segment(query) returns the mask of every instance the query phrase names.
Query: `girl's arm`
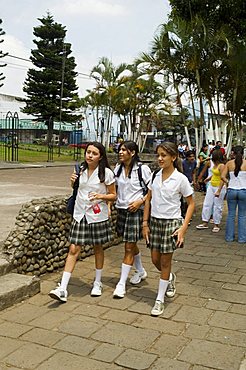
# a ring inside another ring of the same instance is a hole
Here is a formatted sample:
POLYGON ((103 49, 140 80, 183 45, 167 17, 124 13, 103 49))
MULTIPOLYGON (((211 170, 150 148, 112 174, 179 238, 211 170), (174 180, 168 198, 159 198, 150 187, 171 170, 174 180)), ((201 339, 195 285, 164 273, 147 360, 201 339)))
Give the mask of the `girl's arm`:
POLYGON ((128 210, 131 212, 135 212, 144 204, 147 197, 147 195, 146 195, 142 197, 141 198, 134 201, 130 203, 129 202, 128 210))
POLYGON ((90 200, 101 200, 110 202, 114 202, 116 199, 116 188, 115 183, 111 183, 113 184, 107 185, 106 184, 107 192, 106 194, 100 194, 95 192, 91 192, 90 195, 90 200))
POLYGON ((204 178, 203 177, 207 170, 210 166, 210 161, 208 162, 206 162, 203 169, 201 171, 198 177, 198 181, 200 181, 204 178))
POLYGON ((229 171, 228 164, 230 162, 227 162, 224 166, 221 174, 221 178, 224 183, 228 184, 229 180, 228 182, 227 176, 229 171))
POLYGON ((146 241, 146 243, 149 243, 149 232, 150 234, 149 226, 150 208, 150 204, 152 196, 152 191, 150 190, 148 190, 148 192, 146 196, 144 209, 143 218, 143 223, 142 228, 143 232, 143 236, 146 241))
POLYGON ((205 184, 211 180, 212 176, 210 176, 206 178, 205 177, 204 182, 205 184))
POLYGON ((173 233, 173 236, 176 235, 178 236, 177 245, 179 248, 184 241, 184 237, 188 227, 190 221, 194 212, 195 208, 195 204, 194 199, 192 195, 189 196, 185 198, 187 202, 188 206, 185 218, 182 226, 173 233))

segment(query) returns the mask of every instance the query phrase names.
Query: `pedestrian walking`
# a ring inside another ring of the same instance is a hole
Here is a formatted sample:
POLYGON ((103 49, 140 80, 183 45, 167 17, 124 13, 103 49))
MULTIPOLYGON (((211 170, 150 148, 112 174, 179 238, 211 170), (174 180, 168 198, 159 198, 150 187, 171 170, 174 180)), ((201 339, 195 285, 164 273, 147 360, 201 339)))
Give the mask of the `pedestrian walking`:
POLYGON ((157 153, 160 169, 152 179, 149 185, 149 191, 145 202, 143 222, 143 235, 151 252, 152 262, 160 272, 160 277, 157 297, 154 306, 151 311, 151 316, 158 316, 162 314, 164 310, 164 300, 165 294, 170 297, 173 297, 176 291, 175 283, 176 279, 175 274, 171 272, 171 268, 173 252, 178 248, 183 246, 184 238, 186 232, 191 218, 195 208, 194 200, 192 196, 193 190, 186 176, 181 171, 178 160, 178 149, 175 143, 169 142, 164 142, 157 147, 157 153), (184 221, 181 215, 180 200, 182 195, 185 198, 188 204, 186 215, 184 221), (166 294, 168 288, 170 288, 170 294, 166 294))
POLYGON ((119 160, 120 164, 116 165, 114 172, 116 177, 117 193, 116 207, 117 211, 117 231, 118 235, 122 236, 125 247, 123 262, 121 266, 121 274, 120 279, 113 293, 113 298, 124 298, 126 291, 126 282, 132 266, 135 265, 136 271, 130 280, 133 285, 138 284, 147 277, 147 273, 143 266, 139 249, 137 245, 138 240, 143 239, 142 230, 143 208, 146 197, 145 191, 150 180, 151 176, 151 171, 148 166, 140 163, 139 154, 139 149, 136 143, 132 141, 126 141, 120 144, 119 151, 119 160))
POLYGON ((211 231, 216 233, 220 231, 220 223, 222 218, 222 214, 226 189, 222 180, 221 175, 224 168, 223 157, 223 153, 219 150, 215 150, 212 154, 212 158, 213 166, 211 170, 212 176, 207 177, 204 181, 205 183, 209 183, 203 205, 202 212, 202 223, 196 226, 197 229, 208 229, 208 224, 212 215, 214 225, 211 231))
POLYGON ((203 170, 206 164, 206 162, 210 160, 209 153, 208 144, 204 143, 199 153, 198 157, 199 163, 197 173, 197 175, 199 179, 199 191, 203 191, 205 195, 206 191, 206 185, 204 182, 204 180, 207 176, 207 171, 203 173, 203 177, 199 176, 203 170))
MULTIPOLYGON (((113 202, 116 198, 115 180, 113 172, 109 166, 104 146, 100 143, 96 142, 89 142, 86 147, 84 154, 85 160, 81 165, 81 169, 79 179, 79 186, 75 204, 69 239, 71 244, 69 249, 61 282, 56 289, 50 291, 49 296, 62 302, 66 302, 68 294, 67 289, 68 284, 81 250, 81 246, 90 245, 94 246, 96 275, 91 292, 91 296, 101 296, 103 287, 101 281, 104 258, 103 244, 112 240, 112 232, 109 217, 108 202, 113 202)), ((74 172, 71 177, 71 185, 73 186, 78 176, 74 172)))
MULTIPOLYGON (((186 158, 182 161, 182 170, 183 174, 187 177, 189 182, 193 188, 194 190, 196 187, 196 183, 197 185, 196 178, 196 174, 197 162, 195 159, 195 153, 191 150, 189 150, 185 152, 185 154, 186 158)), ((183 197, 181 197, 181 213, 183 218, 185 218, 186 211, 188 206, 183 197)))
POLYGON ((238 208, 238 243, 246 243, 246 159, 243 159, 244 152, 244 148, 241 146, 235 146, 232 150, 234 159, 227 162, 224 168, 221 176, 223 181, 228 184, 227 197, 228 213, 226 222, 226 226, 225 241, 231 242, 235 240, 235 225, 236 211, 238 208), (229 176, 229 181, 227 177, 227 176, 229 176))

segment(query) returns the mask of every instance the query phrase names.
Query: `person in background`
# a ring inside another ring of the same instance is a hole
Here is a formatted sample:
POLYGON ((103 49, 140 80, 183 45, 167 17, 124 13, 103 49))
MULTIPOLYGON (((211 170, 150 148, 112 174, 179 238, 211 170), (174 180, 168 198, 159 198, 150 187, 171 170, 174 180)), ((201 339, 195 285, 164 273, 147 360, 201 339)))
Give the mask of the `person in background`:
POLYGON ((211 155, 214 150, 219 150, 221 151, 224 158, 225 158, 225 149, 226 148, 222 147, 222 143, 221 141, 217 141, 215 146, 212 150, 211 153, 211 155))
POLYGON ((147 277, 147 273, 142 264, 141 255, 137 244, 138 240, 142 239, 142 228, 143 208, 146 196, 143 193, 143 188, 139 176, 139 167, 141 166, 142 181, 147 185, 149 183, 151 176, 151 169, 146 165, 140 164, 139 153, 139 149, 136 143, 132 141, 126 141, 121 143, 119 149, 119 159, 120 163, 116 166, 114 171, 117 187, 117 197, 116 201, 117 217, 117 231, 118 235, 122 236, 125 244, 125 251, 122 265, 121 266, 121 275, 119 280, 113 293, 113 298, 124 298, 126 291, 126 282, 131 269, 134 263, 137 272, 130 278, 130 283, 134 285, 138 284, 147 277))
POLYGON ((223 163, 223 156, 221 150, 215 150, 212 154, 212 161, 214 165, 211 170, 212 176, 206 178, 204 181, 206 183, 210 181, 206 194, 203 205, 202 214, 202 223, 196 226, 197 229, 208 229, 208 223, 212 215, 213 215, 214 226, 212 230, 214 232, 219 232, 221 227, 219 227, 222 217, 222 213, 224 201, 226 190, 224 183, 221 178, 221 175, 225 165, 223 163))
POLYGON ((192 150, 188 150, 186 153, 186 157, 182 162, 183 172, 184 174, 188 179, 191 185, 195 185, 196 183, 196 172, 197 162, 195 159, 195 155, 193 151, 192 150))
MULTIPOLYGON (((116 198, 115 180, 113 172, 108 163, 105 147, 100 142, 89 142, 86 147, 84 154, 85 160, 82 164, 79 179, 79 186, 75 204, 69 239, 71 244, 69 249, 61 282, 57 287, 49 292, 50 297, 64 303, 67 302, 68 293, 67 288, 70 279, 81 250, 81 246, 90 245, 94 246, 96 274, 91 292, 91 296, 101 296, 103 287, 101 281, 102 272, 104 261, 104 253, 102 245, 112 240, 113 237, 109 217, 108 202, 113 202, 116 198)), ((71 177, 71 185, 73 186, 78 176, 74 172, 71 177)))
MULTIPOLYGON (((199 162, 199 166, 197 172, 197 173, 198 178, 200 174, 205 166, 206 162, 210 160, 208 146, 208 144, 204 143, 199 153, 198 158, 199 162)), ((206 192, 206 185, 204 182, 204 180, 207 176, 207 171, 206 171, 203 176, 200 180, 199 185, 199 190, 204 192, 205 194, 206 192)))
POLYGON ((157 147, 157 156, 160 169, 150 183, 147 197, 145 202, 143 222, 143 235, 147 244, 151 251, 152 262, 160 272, 159 286, 158 292, 154 306, 151 311, 151 316, 158 316, 162 314, 164 310, 164 299, 168 286, 172 285, 172 293, 171 297, 173 297, 176 291, 175 284, 176 276, 171 271, 172 257, 175 250, 183 245, 185 233, 195 208, 194 200, 192 196, 193 190, 186 176, 181 172, 181 168, 178 167, 178 157, 179 155, 177 145, 171 142, 165 142, 157 147), (181 215, 180 202, 181 195, 185 197, 188 204, 186 215, 184 221, 181 215))
MULTIPOLYGON (((196 178, 196 174, 197 162, 195 159, 195 155, 193 151, 191 150, 189 150, 185 153, 186 157, 182 162, 183 174, 187 177, 189 182, 193 188, 196 188, 196 183, 197 185, 196 178)), ((188 206, 183 197, 181 199, 181 207, 182 217, 185 218, 185 216, 187 209, 188 206)))
POLYGON ((226 223, 226 228, 225 239, 227 242, 231 242, 235 240, 235 225, 236 211, 238 208, 238 243, 246 243, 246 159, 243 159, 244 150, 242 146, 235 146, 232 150, 234 159, 227 162, 223 170, 221 178, 228 186, 227 195, 228 213, 226 223), (229 181, 227 177, 227 176, 229 176, 229 181))

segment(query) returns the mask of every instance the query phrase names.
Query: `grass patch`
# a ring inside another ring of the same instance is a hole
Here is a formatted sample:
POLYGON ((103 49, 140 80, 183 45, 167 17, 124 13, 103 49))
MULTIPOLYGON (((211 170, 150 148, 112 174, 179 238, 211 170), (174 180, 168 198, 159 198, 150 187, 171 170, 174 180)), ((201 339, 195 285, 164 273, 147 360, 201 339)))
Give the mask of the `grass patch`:
MULTIPOLYGON (((47 146, 43 145, 27 144, 20 144, 18 151, 18 162, 22 163, 43 162, 48 162, 48 153, 47 146)), ((74 160, 74 149, 63 147, 60 148, 60 156, 59 153, 59 148, 54 146, 53 151, 53 162, 70 162, 74 160)), ((4 154, 6 148, 0 145, 0 160, 4 160, 5 157, 4 154)), ((11 158, 11 148, 7 148, 9 156, 6 157, 11 158)), ((81 150, 81 161, 84 157, 84 150, 81 150)))

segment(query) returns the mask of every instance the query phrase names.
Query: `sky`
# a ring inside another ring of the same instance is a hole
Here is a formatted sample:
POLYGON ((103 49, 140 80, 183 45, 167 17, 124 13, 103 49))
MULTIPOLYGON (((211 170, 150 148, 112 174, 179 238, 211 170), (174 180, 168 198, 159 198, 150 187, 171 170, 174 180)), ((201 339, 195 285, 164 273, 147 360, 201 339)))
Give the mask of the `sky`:
MULTIPOLYGON (((0 0, 1 18, 3 22, 0 27, 7 33, 1 37, 4 41, 0 45, 0 49, 4 52, 8 52, 10 56, 0 59, 1 64, 4 60, 8 65, 0 70, 5 74, 4 86, 0 89, 0 93, 18 96, 24 96, 22 89, 28 68, 32 67, 32 63, 17 58, 30 59, 31 49, 35 48, 33 29, 41 24, 37 19, 44 17, 49 10, 56 23, 61 23, 67 30, 66 39, 72 46, 72 53, 77 64, 76 71, 89 76, 91 70, 98 62, 101 57, 108 57, 115 66, 123 62, 130 63, 143 52, 150 51, 151 42, 160 24, 166 22, 170 9, 168 0, 41 0, 0 0)), ((79 96, 84 96, 87 89, 93 88, 94 84, 93 80, 86 76, 80 74, 77 80, 79 96)))

